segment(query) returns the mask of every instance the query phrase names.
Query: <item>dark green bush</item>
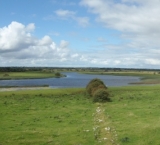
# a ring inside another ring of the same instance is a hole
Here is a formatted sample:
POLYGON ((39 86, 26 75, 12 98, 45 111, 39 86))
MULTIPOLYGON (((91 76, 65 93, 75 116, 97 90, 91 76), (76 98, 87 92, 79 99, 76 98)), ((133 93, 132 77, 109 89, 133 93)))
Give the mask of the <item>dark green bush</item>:
POLYGON ((61 77, 61 73, 57 72, 55 73, 55 77, 61 77))
POLYGON ((107 89, 101 88, 102 89, 98 89, 98 90, 94 92, 93 97, 93 102, 110 102, 111 101, 109 97, 109 93, 107 89))
POLYGON ((99 80, 101 79, 94 78, 96 79, 92 79, 88 84, 86 87, 86 89, 87 93, 91 96, 93 96, 94 92, 99 89, 102 88, 107 89, 107 88, 103 82, 104 81, 99 80))

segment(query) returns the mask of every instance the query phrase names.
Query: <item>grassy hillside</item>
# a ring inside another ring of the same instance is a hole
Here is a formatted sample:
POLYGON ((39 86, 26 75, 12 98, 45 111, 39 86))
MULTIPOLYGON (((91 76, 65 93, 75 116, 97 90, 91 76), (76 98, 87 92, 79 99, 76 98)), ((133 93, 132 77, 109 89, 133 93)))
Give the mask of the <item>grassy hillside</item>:
POLYGON ((91 99, 87 98, 85 95, 84 89, 63 89, 19 91, 7 92, 0 92, 0 144, 15 145, 19 144, 30 145, 42 145, 46 144, 63 145, 77 145, 81 144, 86 145, 122 145, 126 144, 131 145, 159 145, 160 124, 159 120, 160 108, 160 86, 150 86, 146 87, 140 86, 133 86, 131 87, 125 87, 111 88, 109 89, 112 95, 112 102, 106 103, 92 103, 91 99))

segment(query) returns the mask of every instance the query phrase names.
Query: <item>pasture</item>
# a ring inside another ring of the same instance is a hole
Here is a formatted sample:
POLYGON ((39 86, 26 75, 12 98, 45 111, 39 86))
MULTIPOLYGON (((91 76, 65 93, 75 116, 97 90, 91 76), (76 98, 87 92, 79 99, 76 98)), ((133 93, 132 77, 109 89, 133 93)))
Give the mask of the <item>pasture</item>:
POLYGON ((27 90, 4 92, 0 92, 0 144, 13 145, 21 144, 26 145, 42 145, 46 144, 63 145, 122 145, 126 144, 131 145, 159 145, 160 143, 159 139, 160 131, 160 86, 130 86, 128 87, 121 87, 109 88, 112 98, 112 102, 102 103, 93 103, 91 99, 87 95, 86 97, 85 89, 58 89, 36 90, 27 90))

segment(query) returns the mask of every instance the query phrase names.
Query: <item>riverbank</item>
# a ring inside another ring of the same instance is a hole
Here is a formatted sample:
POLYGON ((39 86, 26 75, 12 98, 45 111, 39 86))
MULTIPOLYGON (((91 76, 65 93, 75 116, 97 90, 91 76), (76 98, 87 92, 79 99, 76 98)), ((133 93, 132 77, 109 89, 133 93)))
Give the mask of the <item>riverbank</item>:
POLYGON ((134 76, 139 77, 141 81, 139 82, 129 83, 132 84, 137 84, 135 85, 142 84, 147 85, 152 84, 150 85, 155 84, 160 84, 160 73, 159 73, 152 71, 125 71, 127 72, 119 71, 113 72, 109 71, 111 72, 80 72, 84 74, 97 75, 107 75, 122 76, 134 76))

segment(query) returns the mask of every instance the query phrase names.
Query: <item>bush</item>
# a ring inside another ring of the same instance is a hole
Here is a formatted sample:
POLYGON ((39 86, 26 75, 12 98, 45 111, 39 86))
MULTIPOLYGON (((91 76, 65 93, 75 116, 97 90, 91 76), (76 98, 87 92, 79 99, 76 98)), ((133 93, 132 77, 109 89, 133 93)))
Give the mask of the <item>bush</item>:
POLYGON ((109 101, 107 102, 111 101, 110 98, 110 96, 106 86, 101 80, 96 78, 96 79, 91 80, 86 87, 86 90, 88 94, 92 97, 94 103, 95 102, 105 102, 109 101))
POLYGON ((61 73, 57 72, 55 73, 55 77, 57 77, 57 78, 61 77, 61 73))
POLYGON ((107 89, 101 88, 103 89, 99 89, 96 91, 95 92, 93 95, 93 102, 110 102, 111 101, 109 97, 109 93, 107 89))
POLYGON ((99 89, 103 89, 101 88, 106 89, 107 89, 107 88, 103 82, 104 81, 100 81, 102 80, 96 78, 96 79, 91 80, 88 84, 86 88, 87 93, 91 96, 93 96, 94 92, 99 89))

